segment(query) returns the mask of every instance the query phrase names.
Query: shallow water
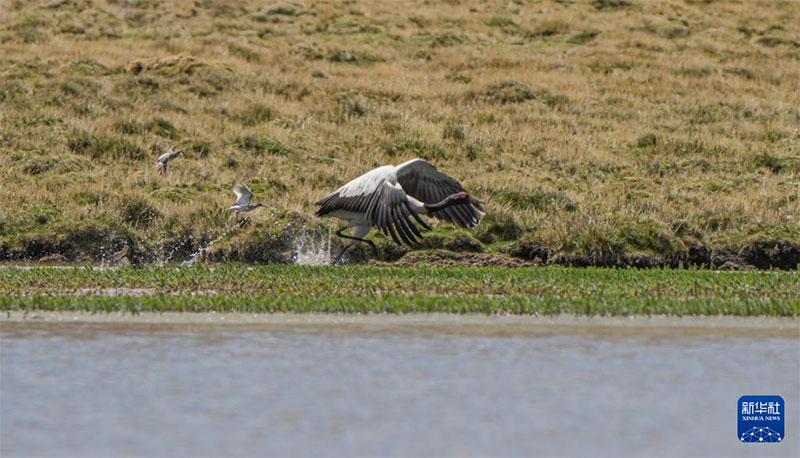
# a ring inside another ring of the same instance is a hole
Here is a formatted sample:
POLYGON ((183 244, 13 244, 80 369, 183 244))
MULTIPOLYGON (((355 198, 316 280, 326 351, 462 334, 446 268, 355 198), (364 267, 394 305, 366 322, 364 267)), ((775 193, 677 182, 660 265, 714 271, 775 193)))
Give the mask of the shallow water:
POLYGON ((247 324, 209 325, 200 323, 116 322, 0 322, 0 452, 3 456, 60 455, 83 456, 128 455, 189 456, 248 455, 426 455, 671 456, 675 455, 800 456, 800 432, 796 413, 800 410, 800 348, 795 327, 779 332, 770 327, 689 329, 640 326, 600 326, 591 322, 573 324, 472 318, 463 322, 449 318, 428 318, 419 323, 326 319, 247 324), (787 405, 786 441, 779 444, 740 444, 736 435, 737 398, 744 394, 780 394, 787 405))

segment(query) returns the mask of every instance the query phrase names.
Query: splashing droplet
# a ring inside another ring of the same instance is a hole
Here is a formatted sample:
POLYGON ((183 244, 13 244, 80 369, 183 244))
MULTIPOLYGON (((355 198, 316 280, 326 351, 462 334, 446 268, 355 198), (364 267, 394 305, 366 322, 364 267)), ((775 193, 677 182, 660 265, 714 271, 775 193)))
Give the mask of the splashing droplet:
POLYGON ((295 250, 294 262, 298 265, 321 266, 328 265, 332 265, 331 246, 331 230, 328 231, 327 237, 317 242, 304 228, 302 233, 299 237, 295 239, 295 250))
POLYGON ((181 262, 180 267, 190 267, 199 259, 202 254, 206 253, 213 244, 217 242, 223 238, 228 234, 229 230, 225 230, 223 233, 203 246, 202 246, 185 261, 181 262))

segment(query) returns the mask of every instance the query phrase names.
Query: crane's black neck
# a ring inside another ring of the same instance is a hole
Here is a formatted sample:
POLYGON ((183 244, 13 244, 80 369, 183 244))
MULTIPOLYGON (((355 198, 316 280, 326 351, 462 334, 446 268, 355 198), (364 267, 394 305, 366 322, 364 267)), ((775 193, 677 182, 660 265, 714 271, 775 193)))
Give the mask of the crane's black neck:
POLYGON ((431 204, 424 204, 424 207, 429 213, 439 211, 452 206, 459 204, 462 200, 458 194, 454 194, 447 197, 443 200, 437 203, 431 204))

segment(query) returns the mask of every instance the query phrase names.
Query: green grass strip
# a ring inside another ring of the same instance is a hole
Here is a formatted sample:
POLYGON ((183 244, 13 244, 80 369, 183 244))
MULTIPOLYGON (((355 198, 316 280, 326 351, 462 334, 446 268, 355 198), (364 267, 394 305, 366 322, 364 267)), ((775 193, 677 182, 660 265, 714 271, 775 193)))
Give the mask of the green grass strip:
POLYGON ((40 311, 115 312, 137 313, 144 312, 183 312, 296 313, 360 313, 364 314, 397 313, 452 313, 456 314, 475 313, 490 315, 506 314, 529 315, 548 315, 569 314, 591 316, 668 315, 676 316, 693 315, 765 316, 795 317, 800 311, 800 301, 768 299, 735 299, 725 300, 705 298, 682 299, 634 298, 617 299, 601 297, 563 298, 528 296, 516 296, 493 298, 482 296, 449 297, 445 296, 285 296, 215 295, 211 296, 85 296, 46 296, 0 297, 0 310, 40 311))
POLYGON ((262 266, 224 265, 219 267, 118 269, 71 268, 0 269, 0 310, 130 311, 305 312, 332 313, 417 313, 421 312, 511 314, 645 315, 652 314, 682 315, 797 316, 800 311, 800 275, 794 272, 751 271, 745 272, 725 272, 657 269, 647 270, 625 269, 531 268, 424 268, 262 266), (127 289, 143 289, 141 296, 127 289))
POLYGON ((297 295, 368 295, 383 294, 426 295, 527 295, 569 297, 602 296, 619 298, 648 296, 668 298, 702 297, 719 298, 797 298, 800 290, 800 276, 795 272, 761 271, 733 272, 655 269, 651 270, 547 267, 543 268, 430 268, 420 267, 398 268, 352 267, 256 266, 227 265, 217 267, 183 268, 103 269, 80 268, 68 269, 46 268, 21 269, 15 268, 0 269, 0 294, 10 295, 68 293, 101 288, 148 288, 160 293, 186 293, 211 290, 221 293, 235 293, 297 295))

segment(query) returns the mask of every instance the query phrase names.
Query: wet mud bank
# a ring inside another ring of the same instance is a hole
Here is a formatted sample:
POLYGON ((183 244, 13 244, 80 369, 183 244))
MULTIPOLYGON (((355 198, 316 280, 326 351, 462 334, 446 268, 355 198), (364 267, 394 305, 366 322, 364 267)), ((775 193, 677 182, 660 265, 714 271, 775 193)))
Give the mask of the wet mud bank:
MULTIPOLYGON (((372 259, 366 250, 352 249, 347 253, 347 263, 389 266, 493 266, 522 267, 548 265, 581 267, 640 268, 696 268, 716 270, 739 270, 762 269, 797 270, 800 265, 800 244, 784 240, 767 240, 744 245, 728 245, 716 247, 704 245, 694 245, 683 251, 666 254, 636 254, 605 252, 586 254, 562 253, 541 245, 520 243, 502 253, 477 252, 473 249, 442 249, 415 251, 389 245, 383 246, 377 259, 372 259)), ((0 262, 29 262, 47 264, 101 263, 109 265, 134 266, 158 263, 180 263, 206 247, 214 238, 210 235, 195 237, 178 237, 155 244, 148 244, 127 234, 110 233, 88 238, 78 234, 60 238, 30 238, 13 247, 0 242, 0 262)), ((286 236, 273 239, 230 243, 202 254, 201 262, 239 262, 251 264, 292 264, 296 256, 292 240, 286 236)), ((331 252, 337 252, 341 246, 337 239, 331 242, 331 252)))
POLYGON ((22 329, 49 328, 54 325, 74 323, 84 329, 88 326, 96 326, 100 329, 145 329, 151 331, 193 329, 205 327, 231 326, 252 330, 337 329, 363 333, 382 332, 398 332, 493 336, 569 334, 574 335, 622 336, 627 335, 661 335, 673 337, 677 334, 708 337, 712 335, 751 336, 763 336, 766 331, 771 337, 798 339, 799 324, 794 318, 772 317, 732 317, 710 316, 677 317, 665 316, 603 317, 585 317, 565 314, 553 316, 490 316, 475 314, 459 315, 438 313, 393 315, 373 314, 361 315, 304 314, 282 313, 269 314, 253 313, 166 312, 162 313, 93 313, 37 311, 33 312, 11 311, 0 316, 0 324, 5 330, 22 329))
POLYGON ((728 245, 716 247, 704 245, 694 245, 683 251, 666 254, 619 254, 611 252, 605 253, 601 252, 590 255, 559 253, 554 253, 543 246, 520 244, 512 253, 515 258, 529 260, 542 264, 581 267, 613 267, 656 268, 664 267, 673 268, 699 268, 715 270, 739 270, 764 269, 797 270, 800 265, 800 244, 784 240, 771 240, 769 241, 759 241, 745 245, 728 245))

